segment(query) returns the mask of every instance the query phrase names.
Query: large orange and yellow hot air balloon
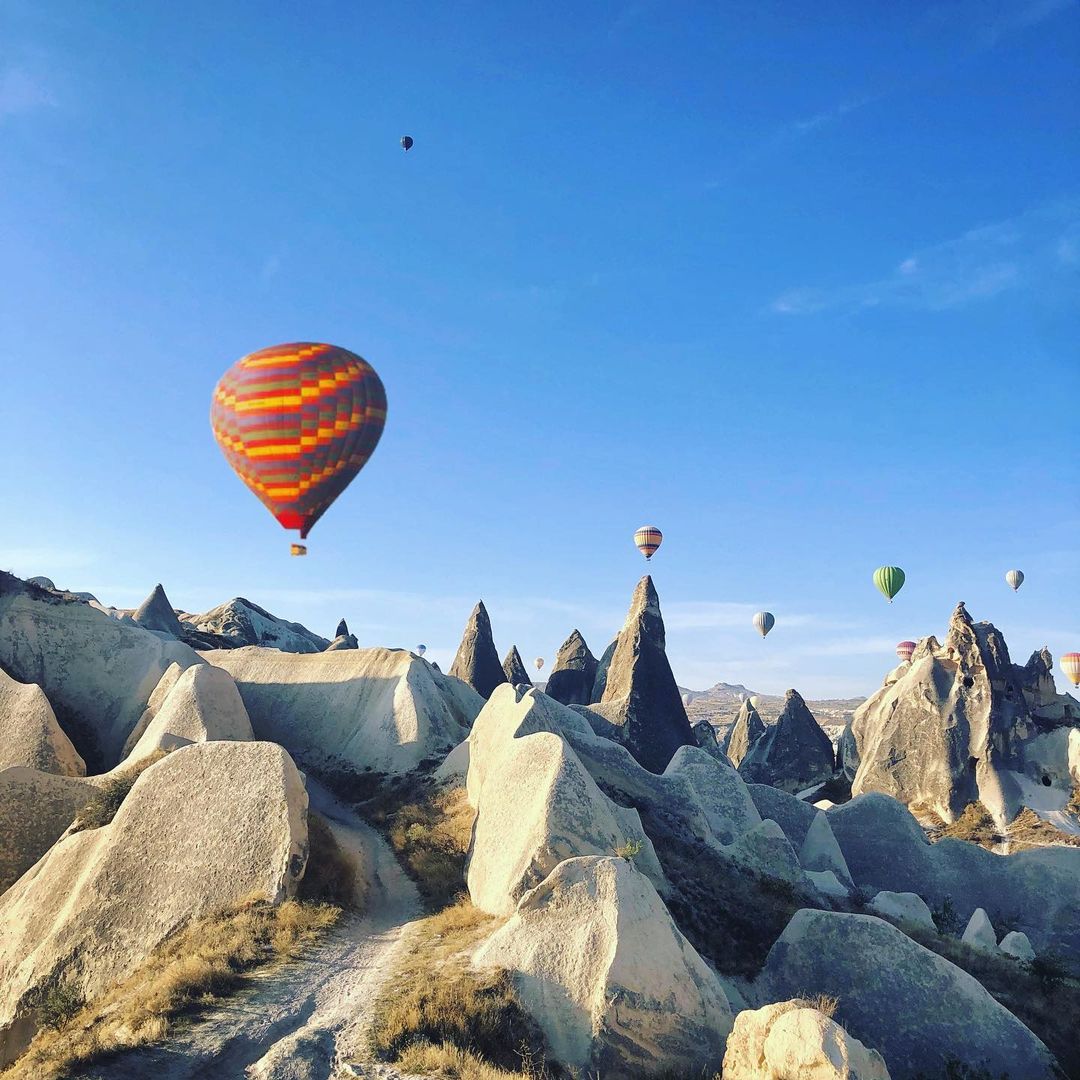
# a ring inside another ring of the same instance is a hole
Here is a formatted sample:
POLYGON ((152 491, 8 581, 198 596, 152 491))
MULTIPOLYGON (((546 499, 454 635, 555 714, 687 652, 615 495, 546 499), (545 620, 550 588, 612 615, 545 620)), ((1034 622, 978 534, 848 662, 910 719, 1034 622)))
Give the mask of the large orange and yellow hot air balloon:
POLYGON ((1061 667, 1067 678, 1072 682, 1074 686, 1080 686, 1080 653, 1075 652, 1071 652, 1063 655, 1060 660, 1061 667))
POLYGON ((646 561, 650 561, 652 556, 662 543, 663 535, 660 529, 651 525, 646 525, 637 529, 634 535, 634 542, 639 551, 645 556, 646 561))
MULTIPOLYGON (((383 432, 387 407, 384 386, 373 368, 363 359, 347 350, 326 344, 304 342, 279 345, 251 353, 235 363, 216 385, 211 406, 211 423, 214 436, 232 468, 286 529, 299 531, 301 541, 369 459, 383 432)), ((293 544, 293 554, 307 553, 303 545, 293 544)))

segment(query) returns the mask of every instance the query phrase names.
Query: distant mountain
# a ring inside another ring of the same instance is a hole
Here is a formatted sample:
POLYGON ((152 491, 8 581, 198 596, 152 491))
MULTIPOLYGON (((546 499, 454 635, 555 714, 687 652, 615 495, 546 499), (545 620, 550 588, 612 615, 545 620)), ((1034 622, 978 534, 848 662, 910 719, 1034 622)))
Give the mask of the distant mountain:
MULTIPOLYGON (((757 697, 757 710, 766 723, 775 722, 783 708, 785 699, 783 695, 768 695, 757 692, 742 685, 719 682, 706 690, 696 691, 680 687, 680 691, 689 698, 687 711, 692 724, 705 719, 721 730, 731 725, 736 718, 742 699, 749 697, 757 697)), ((806 700, 806 704, 821 726, 827 729, 843 727, 865 699, 861 698, 806 700)))

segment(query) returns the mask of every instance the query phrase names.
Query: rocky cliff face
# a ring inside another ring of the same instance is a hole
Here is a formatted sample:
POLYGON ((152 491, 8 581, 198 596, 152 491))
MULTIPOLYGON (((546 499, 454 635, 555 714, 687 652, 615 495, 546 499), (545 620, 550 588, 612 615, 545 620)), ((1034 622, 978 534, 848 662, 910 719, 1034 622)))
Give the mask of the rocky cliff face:
POLYGON ((162 586, 159 582, 133 614, 133 618, 137 625, 149 630, 166 633, 178 638, 182 636, 181 624, 166 595, 162 586))
POLYGON ((513 686, 523 685, 532 687, 532 682, 528 675, 519 652, 516 646, 512 646, 502 664, 502 669, 508 682, 513 686))
POLYGON ((767 728, 753 744, 738 766, 740 773, 748 782, 770 784, 792 793, 829 779, 833 775, 835 762, 832 744, 796 690, 787 690, 785 706, 776 723, 767 728))
POLYGON ((496 687, 507 680, 494 645, 490 619, 482 600, 477 603, 470 616, 449 674, 465 682, 484 698, 488 698, 496 687))
POLYGON ((546 685, 545 692, 556 700, 567 705, 581 704, 585 705, 590 703, 597 672, 598 664, 579 630, 575 629, 561 646, 546 685))
POLYGON ((1028 784, 1060 788, 1061 802, 1066 802, 1073 781, 1067 761, 1062 768, 1052 768, 1046 759, 1058 741, 1067 755, 1067 740, 1046 738, 1054 729, 1080 725, 1080 709, 1071 698, 1055 693, 1050 655, 1044 650, 1034 655, 1023 668, 1012 663, 1003 636, 990 622, 974 623, 962 602, 954 611, 943 645, 931 637, 921 640, 911 661, 889 673, 882 688, 858 709, 851 729, 859 763, 852 792, 883 791, 906 803, 932 811, 948 822, 956 819, 968 804, 980 801, 1002 826, 1023 807, 1028 784))
POLYGON ((244 598, 238 597, 200 614, 183 614, 180 619, 184 638, 195 648, 237 648, 256 645, 297 653, 311 653, 324 651, 330 642, 298 623, 286 621, 244 598))
POLYGON ((732 764, 737 767, 746 756, 750 748, 765 731, 766 727, 755 707, 747 698, 742 702, 735 722, 729 730, 722 747, 732 764))

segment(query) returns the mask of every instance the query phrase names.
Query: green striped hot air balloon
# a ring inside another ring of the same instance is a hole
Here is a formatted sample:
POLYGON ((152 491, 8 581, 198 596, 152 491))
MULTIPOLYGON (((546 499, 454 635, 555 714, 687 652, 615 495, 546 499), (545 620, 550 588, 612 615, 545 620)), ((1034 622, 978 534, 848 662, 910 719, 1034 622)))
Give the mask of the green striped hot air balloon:
POLYGON ((905 573, 901 568, 894 566, 884 566, 876 569, 873 575, 874 584, 890 603, 903 586, 905 582, 905 573))

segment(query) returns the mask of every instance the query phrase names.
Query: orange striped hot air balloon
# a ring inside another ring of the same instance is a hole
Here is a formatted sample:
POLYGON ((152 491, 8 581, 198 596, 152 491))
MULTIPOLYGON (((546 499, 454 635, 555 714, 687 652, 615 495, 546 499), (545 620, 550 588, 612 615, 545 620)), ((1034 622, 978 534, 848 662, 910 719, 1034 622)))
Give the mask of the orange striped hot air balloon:
POLYGON ((1074 686, 1080 686, 1080 653, 1076 652, 1071 652, 1063 655, 1060 660, 1061 667, 1067 678, 1072 682, 1074 686))
MULTIPOLYGON (((299 531, 301 541, 365 464, 381 438, 387 410, 385 390, 375 370, 359 356, 333 345, 306 342, 278 345, 249 354, 235 363, 217 384, 213 396, 210 419, 214 436, 231 467, 285 528, 299 531)), ((306 546, 293 543, 292 554, 306 554, 306 546)))
POLYGON ((663 535, 660 529, 654 526, 648 525, 638 528, 634 535, 634 543, 648 562, 663 541, 663 535))

